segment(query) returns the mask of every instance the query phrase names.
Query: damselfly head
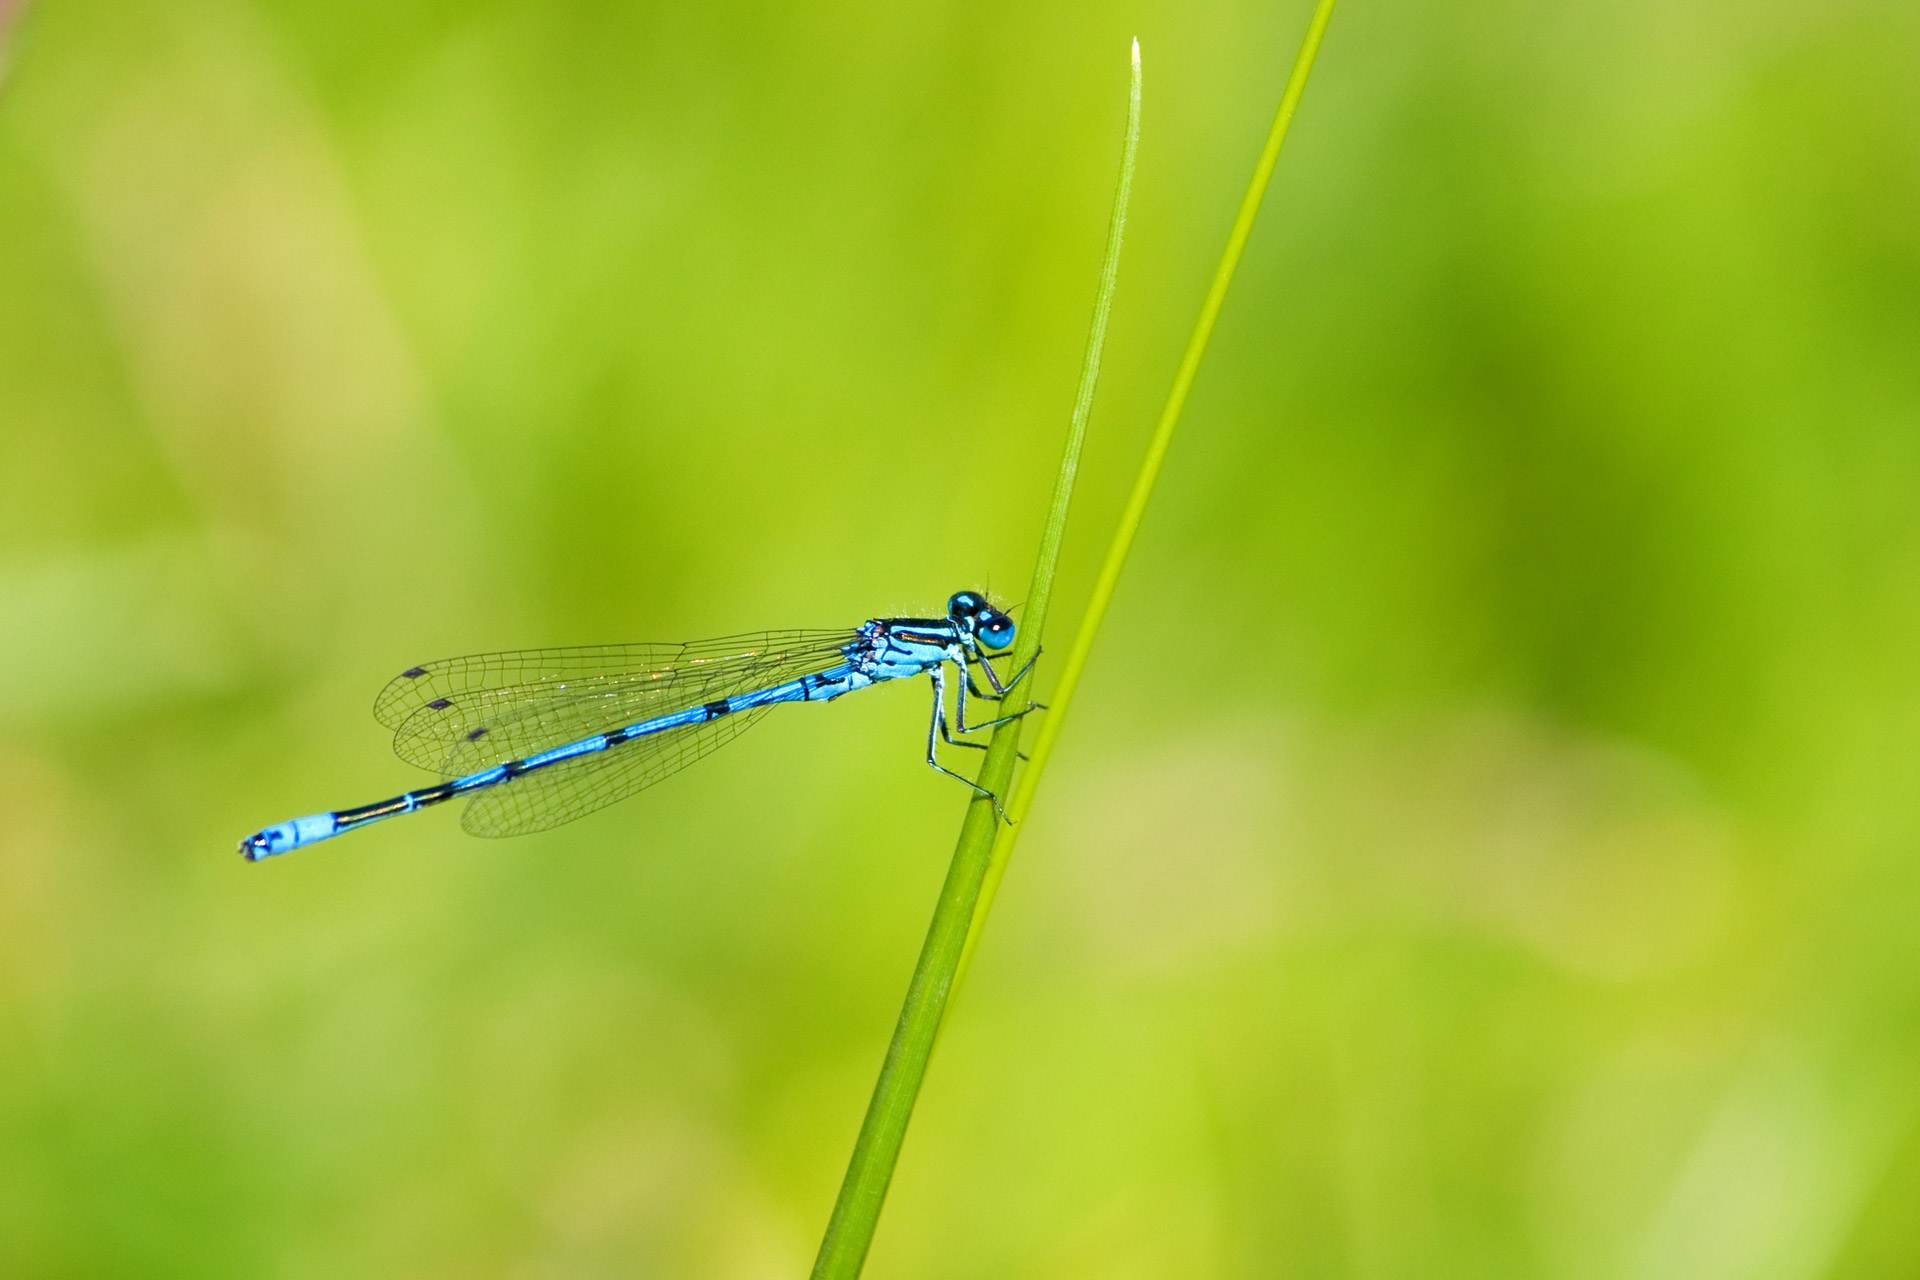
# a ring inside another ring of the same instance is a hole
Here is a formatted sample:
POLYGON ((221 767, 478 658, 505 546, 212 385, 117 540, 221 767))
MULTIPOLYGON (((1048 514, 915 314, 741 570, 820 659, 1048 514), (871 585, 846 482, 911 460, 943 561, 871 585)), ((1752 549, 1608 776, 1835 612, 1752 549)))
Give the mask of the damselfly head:
POLYGON ((996 651, 1006 649, 1013 641, 1015 629, 1012 619, 1004 612, 995 607, 981 594, 971 591, 963 591, 951 596, 948 606, 948 617, 974 635, 985 648, 996 651))

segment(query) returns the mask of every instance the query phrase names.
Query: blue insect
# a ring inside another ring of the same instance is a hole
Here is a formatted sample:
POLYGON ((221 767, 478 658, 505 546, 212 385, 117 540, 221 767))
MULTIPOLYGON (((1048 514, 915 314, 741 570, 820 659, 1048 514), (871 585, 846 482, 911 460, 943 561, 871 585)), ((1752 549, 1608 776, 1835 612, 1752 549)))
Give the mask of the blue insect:
POLYGON ((935 742, 985 749, 955 738, 1016 720, 1038 705, 976 724, 966 722, 967 696, 1000 702, 1032 664, 1003 681, 989 659, 1012 646, 1016 624, 978 592, 962 591, 950 597, 945 618, 875 618, 849 630, 793 630, 678 644, 541 649, 454 658, 413 667, 393 679, 375 699, 375 716, 394 733, 394 749, 404 760, 441 774, 447 781, 366 806, 296 818, 247 836, 238 847, 249 862, 278 855, 384 819, 460 797, 469 797, 462 826, 476 836, 508 836, 554 828, 624 798, 676 772, 729 741, 779 703, 826 701, 884 682, 928 673, 934 693, 926 763, 999 805, 996 796, 937 762, 935 742), (948 664, 959 673, 951 728, 945 709, 948 664), (979 665, 993 692, 978 689, 969 667, 979 665))

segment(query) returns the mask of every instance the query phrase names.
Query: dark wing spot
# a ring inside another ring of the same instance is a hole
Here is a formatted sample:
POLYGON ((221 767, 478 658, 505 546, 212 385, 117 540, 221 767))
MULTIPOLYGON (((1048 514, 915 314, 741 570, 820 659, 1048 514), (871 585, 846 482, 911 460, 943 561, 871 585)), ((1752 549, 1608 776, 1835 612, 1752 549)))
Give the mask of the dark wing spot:
POLYGON ((401 673, 401 678, 414 679, 418 678, 426 674, 426 669, 423 667, 416 666, 401 673))
POLYGON ((476 741, 488 732, 487 727, 483 726, 473 730, 466 735, 467 740, 471 742, 476 741))
POLYGON ((440 698, 426 704, 429 709, 440 710, 444 710, 452 705, 451 700, 444 698, 440 698))

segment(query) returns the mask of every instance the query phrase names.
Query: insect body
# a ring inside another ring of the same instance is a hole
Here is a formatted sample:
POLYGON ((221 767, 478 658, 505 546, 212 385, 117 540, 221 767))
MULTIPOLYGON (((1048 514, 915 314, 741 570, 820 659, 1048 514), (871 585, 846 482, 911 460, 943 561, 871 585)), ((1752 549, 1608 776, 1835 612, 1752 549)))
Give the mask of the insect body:
POLYGON ((996 802, 991 794, 937 762, 935 740, 975 748, 954 738, 1018 719, 1027 709, 976 724, 966 722, 967 695, 998 702, 1027 672, 1025 668, 1003 681, 990 659, 1009 650, 1016 630, 1012 619, 976 591, 953 594, 942 618, 875 618, 850 631, 784 631, 673 645, 623 645, 518 651, 454 658, 413 667, 391 680, 375 701, 375 715, 394 732, 394 749, 405 760, 440 773, 446 781, 374 804, 292 819, 247 836, 238 848, 250 862, 278 855, 380 820, 461 797, 469 798, 462 825, 475 835, 506 836, 552 828, 625 798, 706 755, 782 703, 828 701, 877 684, 927 673, 935 690, 927 743, 927 763, 996 802), (952 726, 945 712, 948 666, 958 673, 952 726), (976 663, 989 681, 991 695, 974 685, 970 667, 976 663))

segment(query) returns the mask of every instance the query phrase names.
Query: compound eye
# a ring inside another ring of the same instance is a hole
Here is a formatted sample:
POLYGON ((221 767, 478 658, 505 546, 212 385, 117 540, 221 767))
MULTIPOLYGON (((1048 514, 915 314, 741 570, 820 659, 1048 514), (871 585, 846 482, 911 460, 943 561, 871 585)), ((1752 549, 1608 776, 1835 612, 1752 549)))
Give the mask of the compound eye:
POLYGON ((948 609, 949 616, 956 618, 979 613, 987 606, 985 600, 975 592, 963 591, 953 595, 949 600, 948 609))
POLYGON ((1003 615, 988 622, 980 628, 977 633, 982 644, 994 650, 1005 649, 1014 639, 1015 626, 1011 620, 1003 615))

